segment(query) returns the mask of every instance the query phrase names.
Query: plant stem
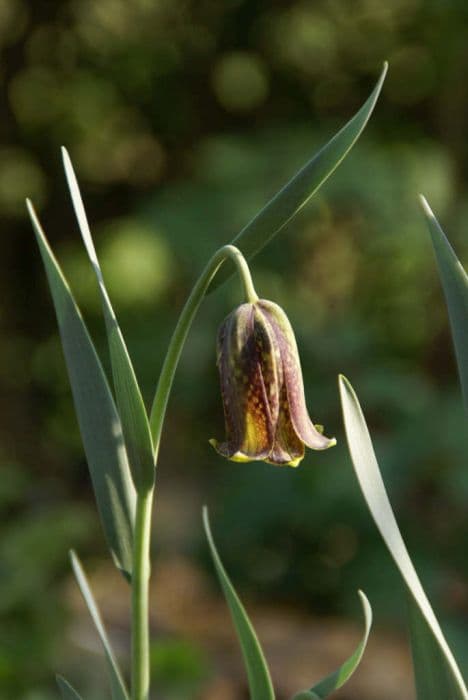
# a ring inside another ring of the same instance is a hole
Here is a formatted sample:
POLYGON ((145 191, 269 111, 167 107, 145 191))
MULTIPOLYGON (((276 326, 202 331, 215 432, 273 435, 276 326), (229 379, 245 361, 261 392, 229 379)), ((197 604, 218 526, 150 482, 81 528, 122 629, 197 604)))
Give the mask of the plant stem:
MULTIPOLYGON (((154 460, 157 465, 160 441, 167 404, 174 376, 184 343, 194 317, 213 278, 219 268, 226 259, 231 259, 235 264, 242 283, 244 295, 248 302, 253 303, 258 300, 247 263, 240 251, 232 245, 227 245, 218 250, 212 257, 196 283, 182 311, 169 345, 159 379, 153 403, 150 419, 150 424, 154 447, 154 460)), ((151 516, 154 488, 137 495, 134 542, 132 589, 132 700, 149 700, 150 673, 149 668, 149 621, 148 594, 150 570, 150 559, 149 555, 150 543, 151 516)))
POLYGON ((153 488, 137 496, 135 524, 132 587, 132 700, 149 700, 150 671, 149 666, 149 619, 148 592, 150 573, 150 558, 149 554, 150 544, 151 519, 153 496, 153 488))
POLYGON ((226 245, 218 250, 213 256, 202 273, 195 285, 182 311, 170 342, 161 372, 152 407, 150 418, 150 425, 155 453, 155 463, 157 463, 161 434, 169 396, 177 366, 190 326, 208 288, 217 271, 225 260, 230 259, 235 263, 242 284, 245 297, 248 302, 255 303, 258 299, 247 263, 239 249, 231 245, 226 245))

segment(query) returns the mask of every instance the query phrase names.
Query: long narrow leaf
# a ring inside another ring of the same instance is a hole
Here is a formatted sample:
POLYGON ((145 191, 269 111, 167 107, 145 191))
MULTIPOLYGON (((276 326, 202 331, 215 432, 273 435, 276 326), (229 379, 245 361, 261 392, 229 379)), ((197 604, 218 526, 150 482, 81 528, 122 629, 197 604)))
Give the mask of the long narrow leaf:
POLYGON ((422 206, 430 232, 448 309, 460 377, 467 412, 468 410, 468 276, 424 197, 421 197, 422 206))
POLYGON ((408 596, 408 618, 411 642, 416 690, 418 700, 440 700, 440 698, 459 698, 453 677, 443 659, 443 654, 439 645, 435 639, 425 619, 411 596, 408 596), (451 691, 447 694, 449 687, 451 691))
POLYGON ((268 668, 259 642, 246 612, 229 579, 218 554, 211 532, 206 506, 203 510, 203 519, 205 531, 214 565, 222 588, 231 613, 232 618, 241 646, 248 678, 250 693, 250 700, 274 700, 274 692, 268 668))
POLYGON ((442 697, 446 700, 468 700, 468 693, 456 662, 450 650, 411 560, 400 532, 385 489, 363 413, 356 395, 349 381, 340 375, 339 384, 344 420, 349 449, 357 478, 361 489, 374 521, 402 577, 415 604, 416 614, 422 617, 430 634, 440 650, 438 657, 434 656, 432 672, 437 675, 444 692, 440 695, 425 696, 423 700, 438 700, 442 697), (444 678, 449 678, 450 682, 444 683, 444 678))
POLYGON ((152 439, 147 415, 132 363, 106 288, 93 241, 78 184, 68 152, 62 147, 63 161, 68 184, 75 212, 84 244, 97 278, 103 306, 116 396, 130 467, 135 485, 138 491, 144 491, 152 487, 154 480, 154 468, 152 439))
MULTIPOLYGON (((366 101, 358 111, 327 144, 322 147, 296 174, 259 212, 240 232, 231 242, 239 248, 249 261, 296 215, 340 164, 362 133, 374 109, 386 75, 388 64, 384 63, 383 69, 374 89, 366 101)), ((223 282, 232 271, 227 265, 220 272, 211 287, 213 289, 223 282)))
POLYGON ((102 524, 115 561, 127 577, 131 576, 135 493, 129 470, 119 417, 101 363, 67 282, 51 250, 31 203, 28 200, 28 208, 47 275, 56 313, 78 419, 102 524))
POLYGON ((72 551, 70 555, 71 562, 76 579, 88 609, 96 628, 105 651, 111 684, 112 696, 113 700, 130 700, 121 673, 114 655, 108 638, 98 609, 82 566, 76 554, 72 551))
POLYGON ((334 672, 315 685, 311 690, 312 697, 316 697, 322 700, 326 698, 335 690, 343 686, 355 671, 361 660, 366 647, 372 622, 372 612, 371 607, 367 598, 363 592, 359 590, 359 595, 363 611, 364 619, 364 633, 358 645, 352 655, 334 672))
POLYGON ((82 700, 81 696, 77 692, 66 680, 66 679, 59 675, 57 675, 56 680, 62 696, 62 700, 82 700))

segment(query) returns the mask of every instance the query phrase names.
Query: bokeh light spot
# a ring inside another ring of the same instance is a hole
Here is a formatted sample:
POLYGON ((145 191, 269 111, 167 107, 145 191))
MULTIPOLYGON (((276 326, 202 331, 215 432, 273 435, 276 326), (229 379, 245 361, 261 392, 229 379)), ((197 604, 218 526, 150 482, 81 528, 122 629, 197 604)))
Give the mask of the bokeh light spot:
POLYGON ((172 263, 171 254, 165 241, 160 235, 143 223, 135 219, 122 219, 109 223, 105 228, 105 242, 102 249, 101 259, 103 271, 110 295, 117 305, 130 307, 155 303, 166 290, 170 284, 172 276, 172 263))
POLYGON ((4 213, 13 216, 24 216, 25 208, 25 198, 30 197, 37 205, 43 201, 46 187, 45 179, 41 169, 29 154, 18 148, 5 148, 0 150, 0 207, 4 213))
POLYGON ((213 89, 221 105, 228 111, 249 111, 261 105, 267 97, 269 89, 269 83, 267 71, 264 63, 258 55, 249 52, 237 51, 224 54, 215 65, 212 76, 213 89))
POLYGON ((282 59, 302 72, 309 74, 321 74, 335 63, 337 46, 336 28, 325 15, 317 12, 307 5, 298 5, 286 12, 278 15, 273 27, 275 47, 282 59))

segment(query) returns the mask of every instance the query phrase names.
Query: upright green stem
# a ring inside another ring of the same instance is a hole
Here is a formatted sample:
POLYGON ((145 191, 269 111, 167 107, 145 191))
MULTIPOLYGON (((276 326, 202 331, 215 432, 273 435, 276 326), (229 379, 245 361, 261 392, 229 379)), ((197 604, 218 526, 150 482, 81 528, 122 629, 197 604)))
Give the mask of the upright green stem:
POLYGON ((149 618, 148 595, 150 572, 150 560, 149 556, 153 489, 137 496, 134 536, 133 572, 132 581, 132 700, 149 700, 150 671, 149 666, 149 618))
MULTIPOLYGON (((132 700, 149 700, 150 675, 149 670, 149 623, 148 594, 150 570, 150 544, 151 514, 154 489, 137 495, 137 501, 134 534, 134 547, 132 589, 132 700)), ((226 259, 231 259, 235 264, 243 286, 243 291, 247 301, 253 303, 258 299, 246 261, 239 250, 231 245, 227 245, 214 254, 195 285, 183 309, 172 337, 161 372, 153 403, 150 419, 150 423, 154 446, 154 460, 157 465, 161 434, 168 400, 175 372, 185 340, 194 317, 209 286, 211 281, 219 268, 226 259)))
POLYGON ((150 425, 155 451, 155 463, 157 463, 161 434, 170 391, 176 369, 184 343, 194 317, 212 280, 219 268, 226 259, 231 259, 235 264, 242 283, 244 295, 248 302, 253 303, 258 300, 247 263, 240 250, 231 245, 226 245, 217 251, 210 260, 194 287, 182 311, 170 342, 160 376, 154 399, 150 417, 150 425))

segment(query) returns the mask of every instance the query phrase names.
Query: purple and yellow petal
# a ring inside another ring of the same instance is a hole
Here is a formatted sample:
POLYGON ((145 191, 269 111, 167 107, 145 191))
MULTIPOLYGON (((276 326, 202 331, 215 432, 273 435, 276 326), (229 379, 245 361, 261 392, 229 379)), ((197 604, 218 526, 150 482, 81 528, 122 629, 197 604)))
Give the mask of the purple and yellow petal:
POLYGON ((336 440, 325 436, 316 428, 309 416, 306 405, 300 360, 295 337, 289 321, 283 310, 278 305, 262 300, 258 304, 263 305, 265 313, 269 318, 279 343, 281 355, 284 380, 292 425, 299 439, 308 447, 315 450, 324 450, 336 444, 336 440))
POLYGON ((218 338, 218 364, 220 376, 227 437, 227 442, 219 443, 214 440, 210 442, 219 452, 230 459, 241 461, 265 459, 271 451, 273 440, 273 426, 261 367, 258 334, 255 333, 255 318, 253 304, 244 304, 231 314, 222 325, 218 338))
POLYGON ((284 387, 280 399, 280 407, 273 447, 272 451, 266 461, 279 466, 290 466, 295 467, 302 461, 305 451, 303 442, 298 438, 291 421, 285 388, 284 387))
POLYGON ((319 426, 315 427, 310 419, 306 408, 300 363, 295 337, 287 317, 279 306, 265 299, 254 303, 243 304, 226 318, 219 331, 217 345, 217 362, 220 376, 227 440, 221 443, 213 439, 209 441, 219 453, 232 460, 240 462, 262 460, 279 465, 297 466, 304 457, 305 445, 317 450, 323 450, 335 444, 335 440, 323 436, 319 426))

